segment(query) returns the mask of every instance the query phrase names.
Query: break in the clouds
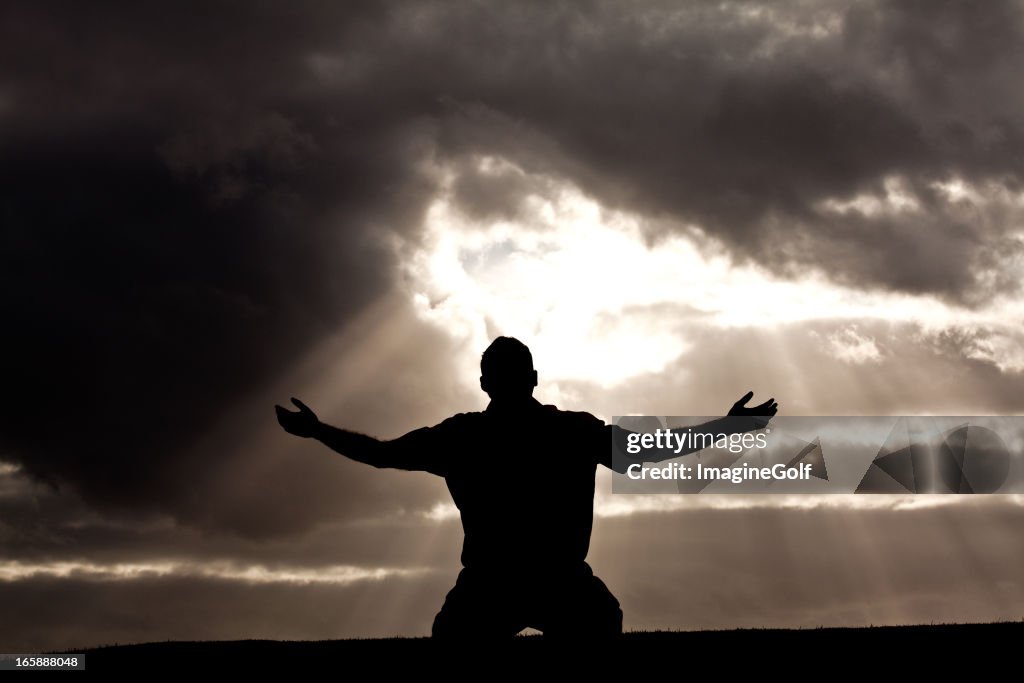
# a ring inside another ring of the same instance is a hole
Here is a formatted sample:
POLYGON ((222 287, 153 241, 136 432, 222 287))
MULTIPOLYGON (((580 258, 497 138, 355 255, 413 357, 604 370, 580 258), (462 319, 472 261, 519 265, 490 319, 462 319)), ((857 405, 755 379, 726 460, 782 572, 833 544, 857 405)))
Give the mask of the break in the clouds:
MULTIPOLYGON (((447 3, 205 3, 201 10, 136 5, 114 9, 71 3, 8 2, 0 12, 0 458, 5 463, 2 530, 5 567, 48 567, 173 567, 175 581, 245 581, 245 572, 340 567, 388 582, 414 581, 401 571, 445 569, 443 560, 389 556, 386 548, 449 526, 443 483, 425 476, 369 470, 282 434, 270 406, 299 393, 328 420, 386 437, 482 405, 474 368, 486 339, 503 332, 531 342, 542 375, 541 397, 600 415, 720 412, 748 388, 773 394, 788 413, 1012 413, 1021 411, 1021 306, 1024 110, 1016 63, 1024 44, 1019 2, 447 3)), ((638 624, 661 624, 637 598, 638 624)), ((909 530, 880 524, 887 544, 909 530)))

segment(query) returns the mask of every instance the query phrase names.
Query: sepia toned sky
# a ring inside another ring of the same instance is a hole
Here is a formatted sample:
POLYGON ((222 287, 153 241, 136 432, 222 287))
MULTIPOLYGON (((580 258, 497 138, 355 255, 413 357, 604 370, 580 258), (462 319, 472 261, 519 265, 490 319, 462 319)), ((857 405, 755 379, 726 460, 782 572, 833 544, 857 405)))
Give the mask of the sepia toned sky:
MULTIPOLYGON (((479 354, 496 334, 516 336, 533 349, 542 400, 609 419, 620 414, 717 415, 749 389, 790 415, 1015 415, 1024 408, 1024 91, 1017 82, 1024 51, 1024 5, 1018 2, 441 3, 423 2, 134 4, 117 8, 14 1, 0 9, 0 602, 0 650, 10 652, 165 639, 324 638, 425 634, 458 570, 461 529, 443 482, 427 474, 374 470, 280 431, 272 407, 298 395, 327 422, 387 438, 487 404, 477 385, 479 354)), ((855 625, 1024 618, 1024 501, 1011 496, 767 498, 614 495, 600 473, 590 563, 622 602, 627 628, 855 625)))

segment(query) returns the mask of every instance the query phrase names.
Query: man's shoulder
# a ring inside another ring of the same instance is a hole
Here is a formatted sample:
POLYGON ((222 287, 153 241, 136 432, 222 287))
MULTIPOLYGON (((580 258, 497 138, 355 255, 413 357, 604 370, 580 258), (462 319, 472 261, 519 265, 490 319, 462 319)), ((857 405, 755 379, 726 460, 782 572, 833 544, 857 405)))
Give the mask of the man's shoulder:
POLYGON ((585 411, 563 410, 554 405, 545 404, 541 407, 547 414, 561 421, 578 425, 582 427, 602 427, 606 424, 602 420, 590 413, 585 411))
POLYGON ((468 411, 454 414, 441 422, 435 427, 448 428, 459 428, 481 423, 485 414, 478 411, 468 411))

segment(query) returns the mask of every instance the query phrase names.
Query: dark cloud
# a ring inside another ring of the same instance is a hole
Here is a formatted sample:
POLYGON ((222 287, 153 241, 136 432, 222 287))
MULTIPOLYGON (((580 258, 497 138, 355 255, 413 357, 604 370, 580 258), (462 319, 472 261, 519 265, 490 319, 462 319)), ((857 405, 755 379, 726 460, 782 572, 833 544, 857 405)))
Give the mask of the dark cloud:
MULTIPOLYGON (((284 525, 291 532, 268 535, 268 530, 281 530, 282 522, 271 519, 245 523, 240 530, 258 529, 262 534, 226 533, 221 529, 235 530, 216 516, 204 526, 180 523, 169 515, 150 517, 98 513, 85 501, 68 492, 55 492, 23 475, 0 475, 0 565, 11 560, 30 563, 75 562, 107 566, 119 563, 175 562, 195 566, 208 562, 226 562, 242 565, 301 567, 311 569, 334 565, 361 567, 410 567, 456 571, 462 531, 456 518, 439 523, 424 514, 432 503, 442 498, 443 492, 419 482, 421 489, 395 481, 403 476, 390 472, 391 497, 405 497, 400 503, 392 498, 382 505, 354 510, 343 505, 330 510, 328 517, 284 525)), ((369 477, 355 478, 375 496, 389 493, 369 477)), ((310 517, 324 506, 314 499, 304 510, 310 517)), ((350 483, 333 478, 343 496, 350 483)), ((278 510, 287 507, 278 499, 264 504, 278 510)), ((292 499, 311 494, 301 491, 289 493, 292 499)))
MULTIPOLYGON (((457 106, 446 130, 447 149, 461 153, 502 154, 529 168, 568 177, 605 204, 670 219, 669 224, 697 224, 738 254, 788 274, 814 268, 846 284, 939 294, 957 301, 977 302, 995 294, 991 281, 977 277, 1001 238, 1018 222, 994 208, 975 204, 968 221, 933 185, 953 178, 1019 189, 1021 137, 1013 75, 1005 56, 1021 51, 1020 6, 1011 2, 984 7, 948 2, 933 12, 922 5, 819 3, 814 6, 737 3, 707 8, 647 5, 639 9, 607 2, 582 11, 561 8, 526 17, 518 9, 486 22, 465 8, 454 17, 440 11, 428 12, 434 22, 408 48, 422 65, 443 65, 445 91, 457 106), (863 196, 886 199, 885 178, 900 178, 920 210, 897 215, 839 215, 822 209, 822 201, 863 196), (476 18, 491 59, 471 59, 472 46, 446 39, 476 18)), ((474 207, 488 201, 462 192, 456 196, 474 207)))
POLYGON ((418 122, 368 93, 346 96, 313 87, 307 60, 319 37, 340 40, 363 16, 357 6, 329 18, 329 30, 311 4, 296 11, 267 8, 243 16, 229 3, 209 5, 201 15, 139 7, 116 13, 84 12, 74 4, 43 9, 27 3, 5 6, 3 43, 7 108, 0 140, 3 226, 0 270, 5 326, 0 372, 4 376, 0 448, 38 479, 78 486, 95 506, 181 513, 183 487, 200 485, 228 454, 213 453, 205 464, 189 463, 182 453, 241 397, 259 389, 388 288, 392 259, 378 231, 414 227, 432 186, 413 162, 420 155, 418 122))

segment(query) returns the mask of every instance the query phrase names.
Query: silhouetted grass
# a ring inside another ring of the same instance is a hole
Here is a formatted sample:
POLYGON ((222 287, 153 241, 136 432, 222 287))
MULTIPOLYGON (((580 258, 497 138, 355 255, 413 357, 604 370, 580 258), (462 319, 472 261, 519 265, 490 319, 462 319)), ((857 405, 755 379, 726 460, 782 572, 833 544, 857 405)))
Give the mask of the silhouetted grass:
POLYGON ((1024 621, 986 624, 948 624, 846 628, 766 629, 629 632, 613 643, 582 642, 556 643, 539 636, 521 636, 501 644, 441 644, 426 638, 399 638, 310 641, 243 640, 235 641, 176 641, 104 646, 85 650, 88 671, 177 672, 236 671, 257 672, 273 670, 320 671, 333 675, 352 672, 356 666, 382 672, 440 671, 452 667, 481 675, 514 672, 529 673, 531 665, 561 658, 569 666, 591 669, 663 669, 684 674, 705 670, 753 672, 814 664, 842 670, 849 666, 885 669, 884 662, 942 671, 979 657, 983 660, 1001 643, 1012 643, 1024 633, 1024 621))

